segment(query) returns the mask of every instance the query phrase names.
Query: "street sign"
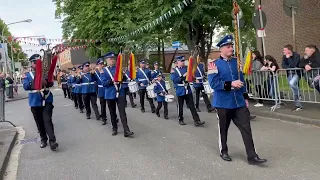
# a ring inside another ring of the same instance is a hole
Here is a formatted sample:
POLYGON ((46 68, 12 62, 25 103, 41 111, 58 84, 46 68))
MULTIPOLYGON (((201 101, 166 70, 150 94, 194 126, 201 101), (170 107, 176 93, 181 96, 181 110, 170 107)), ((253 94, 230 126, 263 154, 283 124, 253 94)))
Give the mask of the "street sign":
POLYGON ((172 43, 172 48, 176 49, 180 47, 180 42, 179 41, 175 41, 173 42, 172 43))
POLYGON ((261 27, 260 20, 259 10, 258 9, 256 10, 255 11, 252 16, 252 22, 255 28, 258 29, 265 28, 267 22, 266 13, 265 15, 264 11, 261 10, 262 17, 263 27, 261 27))
POLYGON ((283 8, 286 15, 292 17, 292 13, 296 13, 299 6, 300 2, 299 0, 283 0, 283 8), (293 11, 292 9, 293 7, 293 11))

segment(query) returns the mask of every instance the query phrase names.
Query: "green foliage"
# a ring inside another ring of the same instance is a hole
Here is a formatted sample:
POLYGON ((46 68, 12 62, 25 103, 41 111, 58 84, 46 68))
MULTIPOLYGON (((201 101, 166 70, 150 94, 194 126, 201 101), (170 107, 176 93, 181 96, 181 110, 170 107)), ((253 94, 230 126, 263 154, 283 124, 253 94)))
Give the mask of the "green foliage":
MULTIPOLYGON (((13 58, 15 62, 18 62, 20 58, 21 59, 26 59, 26 54, 22 52, 22 49, 20 45, 18 44, 20 43, 14 42, 8 42, 8 55, 11 60, 11 44, 15 50, 16 48, 16 52, 13 52, 13 58)), ((4 27, 4 33, 3 33, 5 37, 8 37, 13 35, 10 33, 8 28, 4 21, 1 18, 0 21, 0 32, 1 34, 4 27)), ((0 37, 0 39, 2 43, 2 39, 0 37)))
MULTIPOLYGON (((125 0, 121 1, 115 0, 56 0, 56 16, 61 16, 65 17, 62 24, 64 38, 87 39, 101 39, 103 43, 99 47, 101 50, 96 51, 96 46, 90 45, 88 49, 89 56, 96 57, 108 50, 119 51, 119 46, 127 47, 138 52, 145 52, 146 49, 158 47, 158 38, 163 39, 166 45, 175 40, 181 41, 188 45, 191 51, 196 44, 201 46, 200 57, 206 62, 212 46, 212 38, 214 35, 214 29, 220 27, 230 27, 232 30, 232 19, 231 12, 233 8, 232 4, 232 0, 198 0, 194 1, 180 13, 175 14, 168 19, 151 29, 137 35, 132 36, 128 39, 118 42, 107 42, 107 39, 125 35, 151 22, 176 6, 182 0, 125 0)), ((237 0, 244 13, 243 19, 247 22, 250 22, 253 11, 253 0, 237 0)), ((251 23, 246 23, 245 29, 251 29, 251 23)))

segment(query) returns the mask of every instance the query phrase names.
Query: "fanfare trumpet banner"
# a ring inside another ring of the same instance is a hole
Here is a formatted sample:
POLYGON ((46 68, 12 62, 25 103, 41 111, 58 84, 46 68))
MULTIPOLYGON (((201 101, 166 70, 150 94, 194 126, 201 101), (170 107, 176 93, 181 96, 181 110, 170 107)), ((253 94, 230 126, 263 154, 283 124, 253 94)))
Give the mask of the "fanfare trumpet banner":
POLYGON ((123 55, 121 49, 118 55, 116 65, 116 69, 114 77, 114 81, 117 82, 122 82, 123 74, 123 55))
POLYGON ((129 67, 130 79, 134 80, 135 78, 136 80, 136 69, 135 64, 136 64, 134 55, 131 51, 130 55, 130 59, 129 62, 130 60, 129 64, 130 62, 129 67))

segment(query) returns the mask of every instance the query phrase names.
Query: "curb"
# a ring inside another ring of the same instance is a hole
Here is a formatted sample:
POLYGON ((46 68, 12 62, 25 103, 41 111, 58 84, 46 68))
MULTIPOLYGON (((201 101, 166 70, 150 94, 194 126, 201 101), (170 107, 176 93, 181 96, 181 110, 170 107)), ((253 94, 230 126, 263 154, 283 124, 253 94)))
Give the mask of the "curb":
POLYGON ((262 117, 261 118, 265 117, 269 118, 276 119, 284 121, 299 123, 310 125, 312 125, 320 127, 320 120, 308 118, 298 116, 290 115, 274 112, 270 113, 270 112, 263 111, 255 112, 253 110, 252 114, 258 116, 262 117))
POLYGON ((5 100, 5 102, 10 102, 20 100, 27 99, 28 97, 27 95, 26 97, 22 97, 16 98, 5 100))
MULTIPOLYGON (((5 174, 6 170, 9 160, 12 150, 15 144, 16 140, 18 136, 18 133, 16 129, 14 128, 10 129, 6 129, 7 131, 11 131, 12 135, 14 134, 13 138, 12 138, 11 143, 5 143, 2 149, 3 149, 4 153, 0 153, 0 163, 1 167, 0 172, 0 180, 2 180, 5 174)), ((6 141, 10 142, 10 139, 6 139, 6 141)), ((11 137, 13 136, 9 136, 11 137)))

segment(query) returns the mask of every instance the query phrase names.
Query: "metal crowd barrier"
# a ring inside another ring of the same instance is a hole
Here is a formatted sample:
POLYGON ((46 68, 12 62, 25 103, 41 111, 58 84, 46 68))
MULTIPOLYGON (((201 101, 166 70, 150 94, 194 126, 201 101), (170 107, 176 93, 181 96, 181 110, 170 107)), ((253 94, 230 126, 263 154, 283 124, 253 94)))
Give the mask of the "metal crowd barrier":
POLYGON ((8 121, 5 120, 5 97, 6 97, 5 93, 5 89, 1 88, 0 89, 0 122, 4 122, 9 123, 13 126, 16 127, 12 122, 8 121))
POLYGON ((251 75, 246 75, 246 85, 248 93, 250 94, 252 99, 256 99, 261 102, 264 100, 274 101, 275 103, 271 110, 273 111, 278 108, 280 108, 280 104, 287 101, 295 102, 296 105, 302 102, 307 103, 320 103, 320 98, 319 94, 320 90, 319 82, 320 78, 320 69, 313 69, 310 71, 305 71, 304 69, 296 68, 289 69, 280 69, 275 73, 268 71, 253 71, 251 75))

